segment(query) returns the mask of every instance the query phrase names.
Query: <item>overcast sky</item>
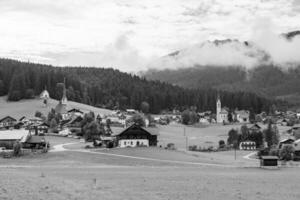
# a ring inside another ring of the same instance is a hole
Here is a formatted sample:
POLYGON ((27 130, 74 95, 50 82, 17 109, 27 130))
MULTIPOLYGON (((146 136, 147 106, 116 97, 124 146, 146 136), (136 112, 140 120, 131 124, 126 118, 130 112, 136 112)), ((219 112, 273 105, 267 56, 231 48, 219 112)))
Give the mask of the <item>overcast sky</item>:
POLYGON ((263 19, 269 20, 272 25, 272 30, 277 34, 294 30, 300 30, 300 0, 108 0, 15 0, 0 0, 0 56, 34 62, 38 62, 62 66, 67 65, 79 65, 117 68, 123 71, 137 71, 145 69, 150 61, 169 53, 207 40, 234 38, 242 40, 247 40, 253 36, 257 22, 263 19))

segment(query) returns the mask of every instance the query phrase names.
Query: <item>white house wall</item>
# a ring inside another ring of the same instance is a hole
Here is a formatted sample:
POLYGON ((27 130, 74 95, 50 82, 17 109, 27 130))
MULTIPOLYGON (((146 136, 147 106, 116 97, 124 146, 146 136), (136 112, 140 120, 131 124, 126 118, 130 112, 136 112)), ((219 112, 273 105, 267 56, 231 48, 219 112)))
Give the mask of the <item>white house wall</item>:
POLYGON ((119 140, 119 147, 134 147, 138 146, 137 144, 139 143, 139 146, 149 146, 149 140, 145 139, 121 139, 123 140, 119 140))

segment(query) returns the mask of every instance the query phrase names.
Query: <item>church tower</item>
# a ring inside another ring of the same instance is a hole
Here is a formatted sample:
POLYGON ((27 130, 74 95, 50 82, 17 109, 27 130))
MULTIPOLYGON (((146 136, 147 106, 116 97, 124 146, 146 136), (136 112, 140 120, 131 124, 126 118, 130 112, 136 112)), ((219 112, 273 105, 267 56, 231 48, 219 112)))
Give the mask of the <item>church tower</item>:
POLYGON ((222 123, 223 122, 221 116, 221 102, 219 94, 217 95, 216 108, 216 117, 217 123, 222 123))
POLYGON ((66 88, 66 82, 64 77, 63 91, 63 95, 61 100, 61 104, 67 105, 67 101, 66 88))

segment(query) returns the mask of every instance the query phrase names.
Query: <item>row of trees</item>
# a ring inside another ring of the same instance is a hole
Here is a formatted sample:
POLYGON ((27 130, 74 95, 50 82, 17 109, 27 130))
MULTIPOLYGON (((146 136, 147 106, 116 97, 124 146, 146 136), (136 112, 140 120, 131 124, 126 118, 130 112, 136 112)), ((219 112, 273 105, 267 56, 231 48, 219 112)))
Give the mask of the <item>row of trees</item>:
POLYGON ((239 131, 235 129, 231 129, 228 133, 228 137, 227 142, 230 145, 234 145, 237 149, 238 144, 244 141, 253 141, 256 143, 256 147, 259 148, 263 146, 263 145, 265 141, 270 148, 278 144, 279 142, 279 132, 277 126, 272 124, 273 123, 269 122, 268 127, 262 131, 258 130, 254 130, 250 131, 246 125, 241 126, 241 127, 240 131, 239 131))
POLYGON ((150 105, 148 111, 152 113, 158 113, 164 110, 168 110, 177 109, 182 111, 195 105, 197 111, 204 111, 208 110, 215 111, 215 103, 218 92, 222 100, 222 104, 232 109, 238 108, 252 110, 257 113, 263 110, 267 111, 271 102, 252 93, 240 92, 234 92, 217 91, 213 89, 186 89, 157 81, 149 81, 144 78, 118 71, 113 69, 81 67, 68 67, 62 68, 30 63, 19 62, 14 60, 0 59, 0 95, 8 95, 8 100, 15 101, 26 98, 31 98, 36 95, 39 95, 44 88, 47 88, 52 98, 57 99, 61 99, 64 76, 66 78, 67 92, 67 96, 70 100, 95 106, 104 107, 112 109, 139 108, 141 102, 146 101, 150 105))

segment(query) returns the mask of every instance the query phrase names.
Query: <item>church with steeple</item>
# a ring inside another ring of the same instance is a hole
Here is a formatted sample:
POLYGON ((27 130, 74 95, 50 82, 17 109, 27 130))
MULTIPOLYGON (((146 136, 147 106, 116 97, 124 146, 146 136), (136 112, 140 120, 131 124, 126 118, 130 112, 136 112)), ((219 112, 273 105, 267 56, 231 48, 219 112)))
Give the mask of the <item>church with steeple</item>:
POLYGON ((225 109, 223 108, 222 110, 221 104, 221 100, 219 95, 218 93, 216 104, 216 121, 217 123, 221 123, 228 122, 228 111, 225 109))
POLYGON ((61 99, 55 108, 55 112, 61 114, 63 120, 67 119, 68 117, 67 106, 67 102, 66 87, 66 82, 64 77, 63 90, 63 94, 61 99))

